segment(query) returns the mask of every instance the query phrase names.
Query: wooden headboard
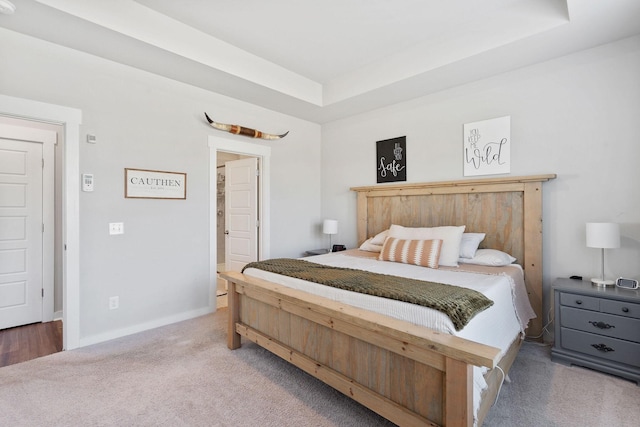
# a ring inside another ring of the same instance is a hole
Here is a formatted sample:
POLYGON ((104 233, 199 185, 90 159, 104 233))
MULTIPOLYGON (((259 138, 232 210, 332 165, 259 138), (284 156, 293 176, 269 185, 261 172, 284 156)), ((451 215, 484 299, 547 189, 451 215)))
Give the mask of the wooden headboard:
POLYGON ((350 188, 357 193, 357 222, 358 244, 395 224, 411 227, 430 227, 450 225, 466 225, 466 232, 485 232, 486 236, 480 247, 498 249, 513 255, 525 271, 525 281, 531 304, 537 316, 529 325, 528 336, 539 336, 542 332, 543 321, 542 310, 542 183, 555 178, 555 174, 424 183, 409 183, 350 188))

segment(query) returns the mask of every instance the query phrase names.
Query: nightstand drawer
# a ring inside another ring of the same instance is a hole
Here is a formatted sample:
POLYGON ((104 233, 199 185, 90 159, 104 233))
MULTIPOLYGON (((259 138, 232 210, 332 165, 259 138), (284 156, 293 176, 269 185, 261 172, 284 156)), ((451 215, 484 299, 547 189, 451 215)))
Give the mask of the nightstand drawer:
POLYGON ((640 320, 596 312, 578 309, 570 307, 562 306, 560 316, 562 327, 570 328, 600 335, 608 336, 636 342, 640 343, 640 320))
POLYGON ((560 294, 560 301, 561 305, 565 306, 569 306, 588 310, 599 311, 600 303, 600 299, 598 298, 575 294, 562 292, 560 294))
POLYGON ((604 359, 621 363, 637 367, 640 367, 640 344, 602 336, 565 328, 561 328, 562 340, 562 347, 566 349, 598 357, 604 359))
POLYGON ((640 319, 640 304, 631 303, 627 302, 610 300, 601 300, 600 310, 603 312, 640 319))

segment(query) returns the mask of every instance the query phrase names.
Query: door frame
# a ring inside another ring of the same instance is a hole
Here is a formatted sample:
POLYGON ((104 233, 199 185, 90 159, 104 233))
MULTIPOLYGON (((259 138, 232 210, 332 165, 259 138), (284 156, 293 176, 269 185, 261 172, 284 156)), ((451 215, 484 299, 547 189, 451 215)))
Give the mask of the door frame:
POLYGON ((64 139, 62 161, 62 192, 60 196, 62 201, 62 233, 63 255, 62 260, 63 282, 63 350, 69 350, 79 347, 80 339, 80 323, 79 314, 80 308, 79 293, 79 196, 80 182, 79 159, 80 126, 82 122, 82 111, 78 109, 9 96, 0 94, 0 114, 7 116, 26 120, 52 123, 62 125, 64 129, 64 139))
POLYGON ((216 310, 217 270, 217 199, 216 195, 217 187, 217 151, 221 151, 258 158, 258 167, 260 171, 260 178, 258 182, 258 220, 260 225, 258 232, 258 259, 268 259, 270 255, 270 167, 271 147, 262 145, 209 135, 208 139, 209 153, 209 202, 210 224, 209 249, 210 273, 209 306, 212 312, 216 310))

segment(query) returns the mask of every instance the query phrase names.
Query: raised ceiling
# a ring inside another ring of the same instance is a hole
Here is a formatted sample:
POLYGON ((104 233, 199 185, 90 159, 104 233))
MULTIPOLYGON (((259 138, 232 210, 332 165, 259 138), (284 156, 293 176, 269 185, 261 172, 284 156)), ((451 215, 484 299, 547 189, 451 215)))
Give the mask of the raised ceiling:
POLYGON ((305 1, 297 0, 38 0, 10 0, 17 8, 13 15, 0 15, 0 26, 148 71, 287 114, 320 123, 338 119, 442 90, 447 88, 635 35, 640 33, 640 0, 342 0, 305 1))

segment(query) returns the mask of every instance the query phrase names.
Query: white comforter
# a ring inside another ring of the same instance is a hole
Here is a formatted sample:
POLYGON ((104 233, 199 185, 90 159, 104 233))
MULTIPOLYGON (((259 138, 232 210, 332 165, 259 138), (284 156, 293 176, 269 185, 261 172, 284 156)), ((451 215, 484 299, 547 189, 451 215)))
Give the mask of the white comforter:
MULTIPOLYGON (((517 336, 524 333, 524 329, 531 318, 536 317, 530 305, 522 280, 515 280, 503 271, 494 275, 466 272, 462 268, 433 269, 412 265, 381 261, 368 257, 353 256, 347 251, 309 257, 304 260, 331 266, 351 268, 416 279, 455 285, 474 289, 482 293, 494 302, 492 306, 476 315, 462 330, 456 331, 450 319, 439 311, 417 305, 339 289, 252 268, 244 270, 246 275, 262 278, 286 286, 301 290, 333 300, 386 315, 498 348, 503 355, 517 336)), ((478 411, 481 393, 487 386, 483 376, 484 370, 474 367, 474 414, 478 411)), ((504 268, 522 271, 520 265, 512 265, 504 268)))

